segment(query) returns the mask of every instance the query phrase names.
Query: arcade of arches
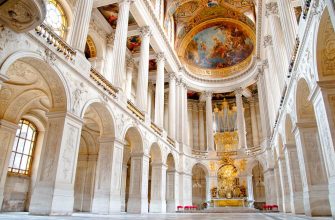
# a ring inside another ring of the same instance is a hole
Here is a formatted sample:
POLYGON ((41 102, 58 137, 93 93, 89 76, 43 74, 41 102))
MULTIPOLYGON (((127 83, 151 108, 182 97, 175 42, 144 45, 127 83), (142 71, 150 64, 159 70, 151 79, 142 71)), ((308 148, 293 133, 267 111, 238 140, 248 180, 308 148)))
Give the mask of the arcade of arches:
POLYGON ((280 212, 295 215, 335 217, 335 2, 330 0, 111 0, 6 0, 0 2, 0 216, 5 212, 27 212, 34 215, 70 215, 85 212, 97 214, 144 213, 164 213, 187 212, 190 205, 194 212, 218 212, 232 208, 249 212, 258 212, 268 205, 280 212))

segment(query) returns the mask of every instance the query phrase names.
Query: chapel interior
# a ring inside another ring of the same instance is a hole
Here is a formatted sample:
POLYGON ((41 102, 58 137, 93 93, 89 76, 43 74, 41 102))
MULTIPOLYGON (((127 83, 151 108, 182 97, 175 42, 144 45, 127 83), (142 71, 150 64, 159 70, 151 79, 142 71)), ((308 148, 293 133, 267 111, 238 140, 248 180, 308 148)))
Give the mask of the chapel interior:
POLYGON ((335 220, 335 0, 0 0, 0 220, 3 213, 27 213, 31 215, 72 215, 77 212, 107 215, 119 214, 178 213, 222 213, 226 212, 257 213, 278 213, 311 217, 325 216, 335 220))

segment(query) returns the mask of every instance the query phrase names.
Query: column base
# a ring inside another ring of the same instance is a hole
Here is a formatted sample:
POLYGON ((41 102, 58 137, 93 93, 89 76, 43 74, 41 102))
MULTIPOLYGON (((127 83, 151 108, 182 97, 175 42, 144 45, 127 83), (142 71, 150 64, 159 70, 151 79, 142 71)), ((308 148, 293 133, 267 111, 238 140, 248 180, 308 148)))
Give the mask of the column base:
POLYGON ((67 189, 67 186, 59 187, 59 189, 55 189, 50 186, 39 186, 36 187, 30 204, 29 213, 33 215, 72 215, 73 211, 74 201, 74 196, 73 190, 67 189))
POLYGON ((151 200, 150 203, 150 210, 149 208, 150 213, 166 213, 166 201, 164 200, 151 200))
POLYGON ((2 206, 4 197, 3 193, 4 193, 3 189, 0 189, 0 213, 2 210, 2 206))
POLYGON ((148 199, 146 198, 129 198, 127 205, 127 213, 142 214, 148 213, 148 199))
POLYGON ((312 186, 310 191, 304 191, 304 203, 305 215, 310 216, 329 216, 331 215, 331 211, 329 201, 329 195, 328 186, 312 186))
POLYGON ((335 219, 335 198, 334 200, 335 196, 335 177, 331 177, 330 179, 329 177, 329 201, 332 215, 335 219))
POLYGON ((284 200, 285 204, 285 208, 284 212, 287 213, 291 213, 291 204, 290 195, 286 194, 285 197, 285 202, 284 200))
POLYGON ((303 214, 305 213, 304 208, 303 197, 303 193, 301 192, 295 192, 293 196, 291 198, 291 210, 293 214, 303 214))
POLYGON ((101 214, 105 214, 120 213, 121 209, 121 203, 120 198, 117 198, 117 196, 113 196, 108 193, 100 193, 94 196, 96 197, 93 199, 92 212, 92 213, 101 214))
POLYGON ((172 213, 176 212, 176 204, 174 200, 172 201, 167 201, 167 205, 166 210, 168 213, 172 213))

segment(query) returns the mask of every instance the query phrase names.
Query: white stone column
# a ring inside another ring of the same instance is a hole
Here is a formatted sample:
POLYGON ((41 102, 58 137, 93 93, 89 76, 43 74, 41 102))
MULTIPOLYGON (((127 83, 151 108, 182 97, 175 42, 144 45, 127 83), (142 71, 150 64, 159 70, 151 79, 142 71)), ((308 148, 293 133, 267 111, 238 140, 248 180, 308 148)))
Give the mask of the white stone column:
MULTIPOLYGON (((169 131, 169 127, 168 129, 169 123, 169 118, 168 114, 169 116, 168 105, 169 105, 168 100, 168 95, 164 93, 164 116, 163 129, 167 132, 169 131)), ((169 135, 168 132, 167 135, 169 135)))
POLYGON ((207 137, 207 150, 210 151, 214 151, 214 142, 213 123, 213 119, 212 100, 212 93, 210 92, 205 92, 206 102, 206 131, 207 137))
POLYGON ((182 139, 182 123, 177 123, 177 122, 181 122, 182 119, 181 114, 182 102, 181 95, 182 91, 181 87, 181 80, 178 78, 176 78, 176 121, 175 125, 173 126, 176 126, 176 139, 178 142, 182 142, 181 137, 182 139))
POLYGON ((134 71, 135 66, 135 62, 132 58, 128 58, 127 60, 126 77, 125 91, 127 99, 131 100, 132 84, 132 79, 134 71))
POLYGON ((131 162, 130 181, 129 198, 127 206, 127 212, 132 213, 148 213, 148 185, 149 163, 149 156, 145 154, 142 153, 138 154, 131 154, 131 162))
POLYGON ((105 138, 100 138, 99 154, 98 158, 96 178, 95 190, 92 208, 92 212, 95 213, 104 214, 117 213, 121 211, 121 199, 120 195, 121 191, 122 166, 123 150, 124 143, 112 137, 107 137, 105 138))
POLYGON ((163 128, 164 112, 164 70, 165 60, 164 53, 159 53, 156 55, 157 67, 157 74, 156 83, 155 102, 155 119, 154 121, 156 125, 162 128, 163 128))
POLYGON ((248 202, 251 206, 252 207, 253 207, 254 197, 253 186, 253 182, 252 175, 248 175, 247 178, 247 190, 248 202))
POLYGON ((48 123, 46 140, 42 149, 41 158, 37 180, 31 200, 29 211, 31 214, 44 215, 68 215, 73 212, 74 200, 74 185, 77 159, 81 133, 82 123, 78 118, 70 113, 62 113, 56 112, 54 113, 48 113, 48 123))
POLYGON ((187 114, 188 118, 187 119, 188 135, 189 133, 188 138, 188 144, 190 148, 194 149, 194 141, 193 136, 194 138, 193 131, 194 131, 193 126, 193 104, 192 102, 188 102, 187 105, 187 114))
POLYGON ((279 0, 278 2, 277 0, 279 7, 279 12, 281 23, 283 27, 283 31, 285 36, 285 42, 287 54, 291 54, 295 44, 295 37, 297 32, 297 28, 298 26, 295 14, 293 9, 292 2, 291 0, 279 0))
POLYGON ((88 34, 91 15, 93 3, 93 0, 87 0, 83 1, 78 1, 76 2, 76 6, 75 13, 73 21, 73 25, 72 27, 70 45, 74 48, 82 52, 84 52, 88 34))
POLYGON ((121 189, 121 212, 125 212, 126 204, 126 189, 127 173, 128 168, 127 164, 123 164, 122 168, 122 172, 121 189))
POLYGON ((154 112, 152 112, 152 109, 154 105, 153 100, 153 94, 154 96, 153 92, 154 88, 155 88, 152 82, 150 82, 149 81, 148 86, 146 97, 147 97, 146 110, 147 116, 151 119, 149 120, 153 121, 152 115, 154 115, 154 112))
POLYGON ((179 196, 179 204, 177 205, 181 205, 185 206, 188 205, 192 205, 192 188, 193 190, 192 183, 192 175, 188 173, 183 172, 179 174, 179 189, 180 187, 179 196))
POLYGON ((265 191, 266 199, 266 203, 269 204, 275 204, 277 200, 276 198, 276 194, 275 187, 271 187, 274 186, 275 186, 275 178, 274 169, 272 168, 268 168, 264 173, 265 191))
POLYGON ((167 212, 175 212, 177 207, 179 204, 178 199, 179 201, 178 194, 179 175, 176 170, 170 170, 172 171, 167 171, 167 179, 166 190, 167 208, 167 212))
POLYGON ((278 165, 277 158, 275 158, 276 162, 275 162, 276 164, 274 168, 275 180, 275 184, 276 196, 277 200, 276 198, 276 204, 278 205, 278 209, 281 211, 283 211, 283 200, 281 190, 281 184, 280 180, 279 169, 278 165))
POLYGON ((284 37, 283 28, 282 30, 280 19, 278 16, 278 4, 274 2, 266 4, 266 10, 267 8, 266 15, 269 20, 269 27, 271 31, 273 40, 275 54, 274 58, 277 63, 279 69, 277 71, 278 77, 278 81, 280 84, 281 91, 283 89, 284 85, 284 80, 288 71, 288 65, 289 59, 288 57, 289 55, 285 49, 285 44, 283 39, 284 37))
POLYGON ((131 4, 132 0, 120 0, 119 3, 119 10, 116 29, 115 34, 114 46, 113 55, 112 69, 113 71, 113 80, 112 82, 117 88, 122 89, 122 82, 124 77, 124 73, 126 54, 126 46, 127 38, 128 24, 130 4, 131 4))
POLYGON ((261 122, 262 138, 267 140, 271 133, 269 118, 268 109, 268 104, 267 106, 268 99, 266 91, 265 79, 262 71, 258 73, 257 85, 258 91, 258 96, 261 119, 261 122))
POLYGON ((192 124, 191 128, 193 131, 193 149, 200 150, 199 145, 199 117, 198 104, 197 102, 193 102, 192 107, 192 114, 193 112, 192 119, 192 124))
POLYGON ((205 124, 204 113, 204 109, 205 105, 204 102, 200 102, 199 105, 199 147, 201 151, 206 151, 205 142, 205 124))
POLYGON ((9 161, 12 153, 13 145, 18 127, 19 126, 13 123, 2 119, 3 120, 0 120, 0 153, 1 151, 0 158, 0 162, 1 160, 0 167, 0 211, 2 206, 4 195, 4 188, 6 180, 8 169, 9 161))
POLYGON ((235 91, 236 100, 237 114, 237 126, 239 138, 239 147, 242 149, 246 149, 247 147, 246 135, 245 124, 244 112, 242 94, 242 89, 239 89, 235 91))
POLYGON ((323 157, 325 161, 327 172, 328 178, 329 200, 331 208, 332 216, 335 216, 335 154, 335 121, 334 108, 330 100, 334 100, 335 93, 333 89, 334 85, 330 81, 330 85, 318 86, 315 90, 314 95, 312 100, 313 102, 317 124, 318 132, 320 136, 320 143, 323 150, 323 157))
POLYGON ((151 37, 150 29, 148 26, 144 26, 139 29, 141 38, 142 39, 141 44, 140 53, 140 57, 138 69, 137 88, 136 97, 136 101, 137 107, 141 110, 145 112, 147 112, 146 105, 147 107, 147 98, 148 82, 149 66, 148 68, 149 62, 149 53, 150 35, 151 37))
POLYGON ((169 114, 168 119, 169 117, 169 126, 168 124, 169 133, 168 133, 171 138, 174 139, 176 138, 176 77, 174 73, 170 73, 169 76, 169 111, 168 109, 169 114))
POLYGON ((286 162, 284 157, 282 156, 280 156, 278 162, 280 178, 282 188, 283 206, 283 211, 287 213, 291 212, 291 204, 290 195, 288 178, 287 173, 286 162))
POLYGON ((303 198, 302 187, 301 177, 300 174, 298 158, 297 153, 296 146, 292 144, 285 144, 284 146, 285 162, 286 160, 287 175, 289 186, 290 194, 291 210, 293 214, 304 214, 303 198))
POLYGON ((259 145, 258 128, 256 115, 255 104, 255 98, 253 97, 252 96, 249 100, 250 111, 251 119, 252 131, 253 147, 258 147, 259 145))
POLYGON ((181 109, 182 113, 182 131, 182 136, 183 144, 184 144, 188 145, 189 141, 189 136, 190 136, 189 132, 188 115, 188 107, 187 90, 187 86, 185 82, 183 82, 181 88, 182 107, 181 109))
POLYGON ((167 166, 164 164, 152 164, 152 168, 151 189, 151 193, 150 208, 150 212, 157 213, 165 213, 166 211, 166 174, 167 166))
POLYGON ((113 61, 113 48, 114 38, 114 34, 109 34, 106 38, 106 53, 105 58, 104 71, 104 75, 111 83, 112 81, 112 75, 113 69, 112 65, 113 61))

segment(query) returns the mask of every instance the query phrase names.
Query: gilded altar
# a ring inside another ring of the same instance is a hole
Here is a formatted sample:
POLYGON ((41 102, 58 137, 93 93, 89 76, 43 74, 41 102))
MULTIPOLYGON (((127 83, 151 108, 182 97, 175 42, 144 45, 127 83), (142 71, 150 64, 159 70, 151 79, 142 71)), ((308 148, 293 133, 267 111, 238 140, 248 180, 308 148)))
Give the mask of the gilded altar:
POLYGON ((246 206, 245 201, 245 199, 243 198, 238 198, 234 199, 212 199, 214 208, 217 207, 244 207, 246 206))

